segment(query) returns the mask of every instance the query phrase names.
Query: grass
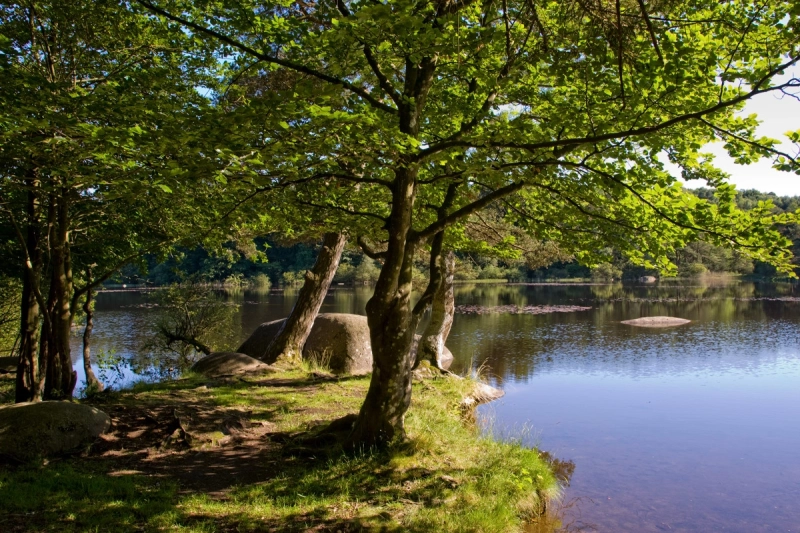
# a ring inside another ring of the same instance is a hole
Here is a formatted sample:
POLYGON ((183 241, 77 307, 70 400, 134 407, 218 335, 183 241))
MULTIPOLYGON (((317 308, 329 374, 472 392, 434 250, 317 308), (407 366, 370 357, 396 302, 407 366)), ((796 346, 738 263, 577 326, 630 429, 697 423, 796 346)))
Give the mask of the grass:
MULTIPOLYGON (((470 380, 445 377, 415 383, 411 408, 406 415, 407 440, 382 451, 345 454, 334 442, 309 446, 307 438, 338 417, 357 412, 368 387, 369 377, 321 378, 319 372, 300 369, 267 375, 262 379, 212 381, 193 374, 175 382, 139 385, 128 391, 102 395, 101 409, 194 409, 199 413, 246 413, 251 423, 270 427, 252 463, 241 464, 243 474, 258 467, 269 473, 255 483, 233 473, 221 492, 192 488, 180 474, 182 462, 206 457, 211 468, 217 454, 227 453, 225 446, 203 451, 192 449, 149 455, 141 464, 134 440, 112 455, 95 453, 44 464, 0 468, 0 531, 173 531, 177 532, 346 531, 461 531, 504 532, 521 530, 526 522, 543 514, 547 501, 558 495, 558 484, 546 456, 516 443, 499 442, 484 436, 474 424, 465 422, 458 404, 474 385, 470 380), (150 473, 145 465, 163 461, 165 468, 150 473), (125 474, 133 463, 145 474, 125 474)), ((198 425, 198 431, 214 429, 198 425)))

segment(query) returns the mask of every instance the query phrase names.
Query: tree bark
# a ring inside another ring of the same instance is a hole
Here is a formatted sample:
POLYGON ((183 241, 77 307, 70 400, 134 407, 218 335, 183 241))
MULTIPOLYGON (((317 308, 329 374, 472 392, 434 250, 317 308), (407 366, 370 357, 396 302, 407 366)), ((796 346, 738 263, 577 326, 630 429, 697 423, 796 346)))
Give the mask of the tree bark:
POLYGON ((322 247, 313 268, 306 273, 304 285, 300 290, 298 298, 289 316, 285 321, 278 333, 267 348, 264 358, 267 361, 285 360, 290 361, 301 361, 303 347, 335 274, 347 239, 343 233, 325 233, 323 240, 322 247))
POLYGON ((416 168, 403 165, 397 169, 393 193, 392 210, 388 222, 389 239, 384 263, 372 297, 366 307, 373 357, 373 371, 368 392, 349 438, 349 444, 354 447, 384 446, 393 440, 405 438, 404 415, 410 405, 411 395, 411 369, 414 362, 410 350, 419 317, 412 309, 411 302, 412 284, 412 269, 415 247, 413 242, 408 238, 412 230, 411 222, 416 189, 416 168))
MULTIPOLYGON (((391 211, 385 225, 388 235, 387 251, 383 253, 384 261, 374 292, 366 306, 373 358, 373 371, 368 392, 348 440, 351 447, 360 448, 386 445, 396 439, 405 439, 404 416, 411 402, 411 370, 414 362, 411 347, 420 316, 432 294, 429 290, 439 281, 437 268, 432 272, 428 290, 413 308, 411 304, 413 263, 418 236, 414 231, 412 223, 419 168, 419 163, 412 158, 401 156, 395 163, 391 190, 392 194, 391 211)), ((433 82, 437 59, 433 57, 425 57, 413 60, 406 57, 404 88, 398 104, 398 125, 401 132, 415 139, 419 138, 421 112, 425 105, 427 95, 433 82)))
POLYGON ((20 336, 19 359, 16 377, 15 402, 31 402, 41 400, 39 345, 40 341, 39 332, 41 317, 41 310, 35 293, 37 289, 42 269, 42 256, 40 244, 39 214, 40 206, 36 191, 38 184, 36 179, 25 180, 29 188, 26 210, 26 253, 29 264, 25 271, 23 282, 20 324, 20 336))
POLYGON ((448 253, 441 256, 443 278, 434 295, 431 307, 431 318, 420 340, 417 355, 416 366, 422 361, 427 361, 433 366, 439 369, 443 369, 441 361, 445 343, 451 329, 454 317, 454 289, 453 284, 455 265, 455 254, 450 250, 448 253))
MULTIPOLYGON (((91 336, 93 328, 93 314, 92 303, 93 291, 91 287, 87 292, 83 309, 86 316, 86 322, 83 335, 83 363, 86 379, 86 387, 87 391, 100 392, 104 389, 103 383, 98 380, 93 371, 91 365, 91 336)), ((91 269, 87 269, 87 284, 91 277, 91 269)))
POLYGON ((72 319, 71 305, 72 277, 69 243, 68 218, 68 200, 63 190, 61 196, 54 200, 57 206, 56 224, 53 233, 53 243, 51 253, 52 272, 49 298, 46 312, 50 313, 51 330, 48 335, 46 350, 48 372, 45 384, 44 396, 48 399, 60 399, 71 398, 77 379, 77 374, 72 368, 69 342, 72 319))

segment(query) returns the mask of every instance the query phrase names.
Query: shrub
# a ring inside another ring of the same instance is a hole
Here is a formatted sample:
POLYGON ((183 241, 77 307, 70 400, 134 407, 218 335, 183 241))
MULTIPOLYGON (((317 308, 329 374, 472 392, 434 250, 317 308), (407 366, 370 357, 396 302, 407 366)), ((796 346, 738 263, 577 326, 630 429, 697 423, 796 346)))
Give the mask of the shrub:
POLYGON ((695 277, 705 274, 708 270, 704 264, 698 262, 689 264, 686 268, 686 274, 690 276, 695 277))
POLYGON ((622 270, 608 263, 599 263, 592 271, 592 279, 596 281, 613 281, 614 279, 618 279, 622 277, 622 270))

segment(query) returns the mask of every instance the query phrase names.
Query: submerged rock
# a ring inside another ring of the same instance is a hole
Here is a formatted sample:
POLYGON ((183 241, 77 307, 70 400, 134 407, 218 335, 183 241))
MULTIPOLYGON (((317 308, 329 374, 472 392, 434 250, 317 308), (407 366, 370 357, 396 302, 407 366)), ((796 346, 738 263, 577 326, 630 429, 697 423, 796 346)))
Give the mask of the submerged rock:
MULTIPOLYGON (((372 353, 366 316, 338 313, 325 313, 317 316, 303 349, 303 358, 312 360, 338 374, 364 374, 372 371, 372 353)), ((263 323, 240 347, 237 351, 262 360, 271 341, 277 334, 285 319, 263 323)), ((273 361, 263 360, 270 365, 273 361)))
POLYGON ((683 325, 692 321, 690 320, 675 317, 661 316, 654 316, 652 317, 643 317, 635 319, 627 320, 620 322, 623 324, 641 327, 659 328, 683 325))
POLYGON ((217 377, 227 375, 232 375, 246 373, 251 373, 267 371, 271 368, 264 363, 250 356, 243 353, 231 352, 216 352, 202 358, 192 366, 192 370, 209 377, 217 377))
POLYGON ((0 454, 21 461, 60 454, 78 450, 89 445, 109 429, 111 422, 107 414, 90 406, 69 402, 47 401, 34 403, 22 403, 0 408, 0 454))

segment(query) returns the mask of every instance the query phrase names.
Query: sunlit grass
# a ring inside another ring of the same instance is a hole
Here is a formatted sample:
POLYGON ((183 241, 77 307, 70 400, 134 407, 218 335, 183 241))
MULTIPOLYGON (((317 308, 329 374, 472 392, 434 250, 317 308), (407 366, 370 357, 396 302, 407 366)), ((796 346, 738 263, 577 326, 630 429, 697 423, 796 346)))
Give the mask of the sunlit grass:
POLYGON ((247 409, 253 421, 265 420, 274 425, 274 430, 289 435, 289 442, 270 459, 274 476, 259 484, 236 486, 236 479, 225 496, 177 492, 176 481, 140 476, 109 477, 98 473, 111 464, 77 461, 3 471, 0 484, 0 513, 18 525, 27 513, 35 513, 27 531, 273 531, 338 530, 507 532, 520 530, 525 522, 543 512, 546 501, 558 495, 558 484, 548 464, 537 452, 518 443, 497 442, 463 419, 460 403, 474 385, 473 381, 446 376, 414 384, 413 402, 406 417, 408 439, 383 451, 345 453, 335 445, 308 448, 290 438, 294 435, 310 435, 336 418, 358 411, 369 384, 369 377, 322 379, 301 369, 259 378, 216 380, 195 376, 161 384, 143 384, 109 397, 108 402, 144 405, 164 405, 173 402, 190 402, 216 408, 247 409))

